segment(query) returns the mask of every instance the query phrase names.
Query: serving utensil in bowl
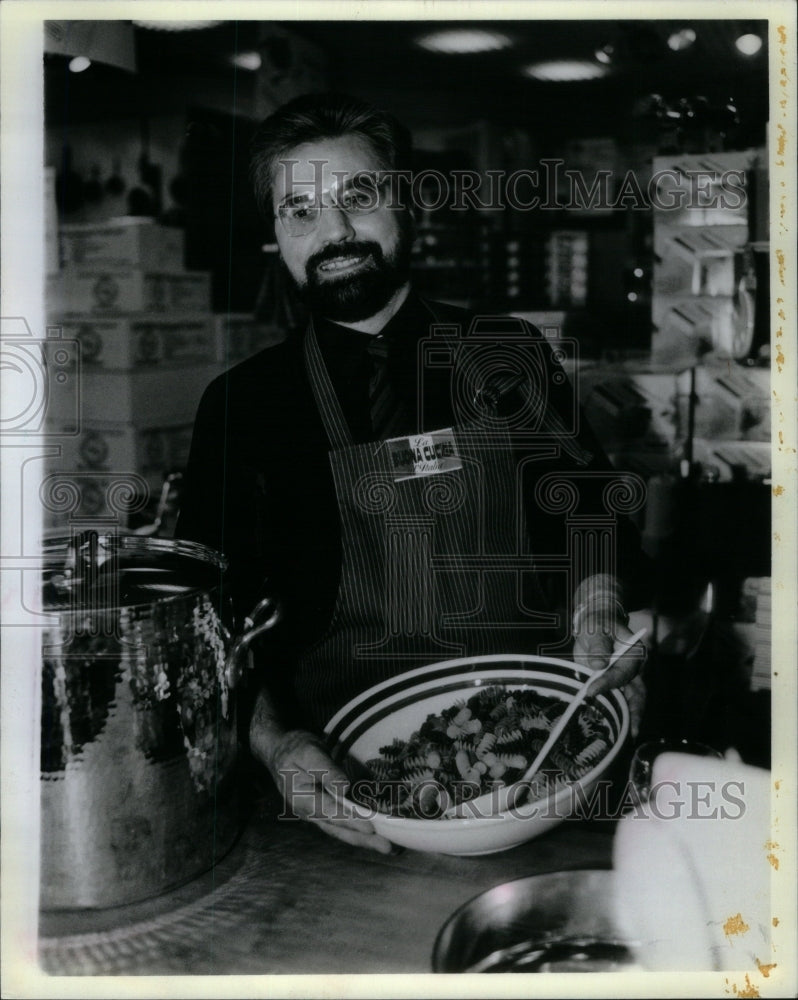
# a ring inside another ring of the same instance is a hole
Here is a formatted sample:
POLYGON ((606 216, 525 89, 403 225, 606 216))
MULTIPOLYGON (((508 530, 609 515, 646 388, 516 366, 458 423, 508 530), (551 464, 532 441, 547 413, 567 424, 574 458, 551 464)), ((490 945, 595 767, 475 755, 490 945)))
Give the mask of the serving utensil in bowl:
POLYGON ((538 773, 549 754, 565 730, 569 722, 585 699, 596 681, 609 671, 622 656, 647 634, 648 629, 644 627, 635 633, 627 640, 618 640, 616 649, 605 667, 589 676, 568 704, 554 725, 548 737, 522 776, 515 782, 502 786, 495 792, 487 793, 472 800, 466 805, 452 806, 446 813, 447 817, 462 815, 474 814, 475 809, 481 809, 490 804, 494 806, 495 811, 504 812, 512 801, 518 806, 530 789, 532 780, 538 773))

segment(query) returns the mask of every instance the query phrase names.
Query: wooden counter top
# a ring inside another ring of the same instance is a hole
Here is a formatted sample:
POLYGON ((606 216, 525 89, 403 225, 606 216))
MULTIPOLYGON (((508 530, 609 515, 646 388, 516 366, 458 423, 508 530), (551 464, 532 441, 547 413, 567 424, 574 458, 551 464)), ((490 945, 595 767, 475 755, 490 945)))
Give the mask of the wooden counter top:
POLYGON ((451 913, 476 894, 509 879, 566 868, 604 868, 610 865, 614 823, 610 821, 566 821, 547 834, 511 850, 474 859, 406 852, 389 857, 334 841, 305 822, 278 819, 275 802, 259 802, 239 841, 214 869, 189 884, 153 900, 109 910, 42 914, 40 925, 40 961, 43 971, 58 975, 137 974, 152 975, 429 973, 435 936, 451 913))

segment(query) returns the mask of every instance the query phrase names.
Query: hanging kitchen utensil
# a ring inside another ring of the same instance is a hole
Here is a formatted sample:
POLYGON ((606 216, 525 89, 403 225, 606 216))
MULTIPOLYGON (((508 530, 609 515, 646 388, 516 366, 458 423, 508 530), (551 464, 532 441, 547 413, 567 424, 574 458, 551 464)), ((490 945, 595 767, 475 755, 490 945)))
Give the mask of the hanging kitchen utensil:
POLYGON ((78 210, 84 203, 84 196, 83 179, 72 168, 72 148, 66 143, 62 150, 62 163, 61 168, 56 177, 55 188, 55 195, 57 207, 62 214, 68 214, 78 210))
POLYGON ((104 191, 102 183, 100 179, 100 169, 98 165, 94 164, 91 169, 90 176, 84 185, 84 198, 87 203, 97 203, 102 200, 104 191))
POLYGON ((115 197, 122 195, 126 189, 126 184, 121 174, 121 166, 119 158, 114 157, 111 176, 107 180, 105 186, 105 190, 108 195, 115 197))
POLYGON ((161 194, 161 168, 149 160, 149 128, 147 119, 143 117, 141 121, 141 151, 138 162, 138 175, 141 183, 129 191, 128 198, 128 210, 130 215, 139 216, 156 216, 160 214, 162 201, 161 194))

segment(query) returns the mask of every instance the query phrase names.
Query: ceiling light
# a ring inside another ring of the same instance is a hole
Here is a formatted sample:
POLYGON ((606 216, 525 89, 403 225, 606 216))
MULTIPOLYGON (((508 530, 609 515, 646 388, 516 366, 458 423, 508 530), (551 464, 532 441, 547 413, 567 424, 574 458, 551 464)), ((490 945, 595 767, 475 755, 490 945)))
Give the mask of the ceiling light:
POLYGON ((580 60, 557 60, 538 63, 525 67, 523 71, 525 75, 537 80, 551 82, 569 82, 591 80, 601 78, 607 74, 607 69, 594 63, 580 60))
POLYGON ((91 66, 91 60, 85 56, 79 55, 71 59, 68 65, 71 72, 78 73, 83 72, 91 66))
POLYGON ((751 33, 747 33, 738 37, 735 42, 737 49, 743 54, 749 56, 755 55, 762 47, 762 39, 758 35, 751 33))
POLYGON ((133 20, 132 22, 135 26, 146 29, 171 31, 194 30, 204 29, 217 26, 223 22, 219 20, 133 20))
POLYGON ((690 47, 696 40, 696 32, 691 28, 684 28, 674 32, 668 37, 667 43, 669 48, 674 51, 682 51, 690 47))
POLYGON ((595 58, 601 63, 608 66, 613 60, 615 49, 614 45, 608 43, 595 51, 595 58))
POLYGON ((499 32, 468 28, 470 29, 448 29, 435 32, 416 39, 416 44, 430 52, 449 54, 465 54, 501 50, 511 45, 510 38, 499 32))
POLYGON ((237 53, 231 60, 232 64, 238 68, 250 71, 255 71, 259 70, 262 64, 262 60, 260 54, 254 51, 237 53))

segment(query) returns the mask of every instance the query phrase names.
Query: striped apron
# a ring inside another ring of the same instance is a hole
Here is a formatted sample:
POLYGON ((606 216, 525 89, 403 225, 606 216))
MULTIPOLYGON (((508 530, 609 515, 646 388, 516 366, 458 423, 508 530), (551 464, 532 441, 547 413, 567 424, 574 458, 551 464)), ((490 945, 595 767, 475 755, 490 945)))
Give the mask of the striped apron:
POLYGON ((343 414, 311 323, 304 340, 305 365, 331 448, 329 454, 340 517, 342 545, 342 565, 336 602, 327 632, 299 658, 295 680, 298 698, 319 730, 341 706, 363 690, 400 672, 437 661, 463 656, 535 651, 543 634, 550 639, 557 615, 522 606, 522 572, 531 568, 509 434, 503 446, 497 443, 496 424, 492 423, 489 434, 477 425, 465 425, 423 436, 355 444, 343 414), (445 471, 407 475, 401 459, 435 443, 453 458, 431 463, 445 471))

